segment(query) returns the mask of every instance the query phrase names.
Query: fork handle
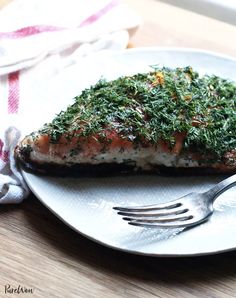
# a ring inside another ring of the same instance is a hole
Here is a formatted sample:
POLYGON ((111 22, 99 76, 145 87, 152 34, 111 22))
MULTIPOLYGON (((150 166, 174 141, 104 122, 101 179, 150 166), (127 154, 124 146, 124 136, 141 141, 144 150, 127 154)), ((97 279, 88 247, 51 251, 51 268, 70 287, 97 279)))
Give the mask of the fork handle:
POLYGON ((236 174, 235 174, 220 182, 215 186, 209 190, 204 193, 208 196, 209 200, 211 198, 212 202, 213 201, 221 194, 235 185, 236 185, 236 174))

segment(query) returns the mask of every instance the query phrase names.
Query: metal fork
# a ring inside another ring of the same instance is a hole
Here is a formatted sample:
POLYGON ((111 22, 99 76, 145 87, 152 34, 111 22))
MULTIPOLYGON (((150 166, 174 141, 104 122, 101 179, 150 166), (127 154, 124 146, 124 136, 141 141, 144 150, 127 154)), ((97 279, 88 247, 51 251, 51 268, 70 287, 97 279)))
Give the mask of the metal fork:
POLYGON ((192 192, 178 199, 166 203, 142 206, 118 207, 113 207, 113 209, 118 210, 118 214, 124 216, 123 219, 127 221, 131 225, 145 227, 180 228, 184 228, 193 226, 201 223, 207 220, 212 214, 214 210, 213 203, 218 196, 236 184, 236 174, 217 184, 212 188, 207 191, 202 193, 192 192))

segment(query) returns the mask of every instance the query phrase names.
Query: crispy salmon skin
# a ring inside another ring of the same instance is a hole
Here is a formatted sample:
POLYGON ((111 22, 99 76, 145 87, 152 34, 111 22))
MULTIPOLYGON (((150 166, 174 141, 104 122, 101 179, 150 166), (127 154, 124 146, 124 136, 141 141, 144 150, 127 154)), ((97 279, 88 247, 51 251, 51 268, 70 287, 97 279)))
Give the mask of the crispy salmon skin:
POLYGON ((44 125, 40 130, 25 137, 18 145, 15 150, 15 156, 21 165, 32 171, 56 175, 61 174, 96 175, 102 173, 159 172, 178 173, 234 173, 236 169, 236 82, 213 75, 201 76, 190 67, 172 69, 154 67, 151 72, 121 77, 112 81, 101 80, 93 86, 83 91, 66 110, 59 113, 51 122, 44 125))

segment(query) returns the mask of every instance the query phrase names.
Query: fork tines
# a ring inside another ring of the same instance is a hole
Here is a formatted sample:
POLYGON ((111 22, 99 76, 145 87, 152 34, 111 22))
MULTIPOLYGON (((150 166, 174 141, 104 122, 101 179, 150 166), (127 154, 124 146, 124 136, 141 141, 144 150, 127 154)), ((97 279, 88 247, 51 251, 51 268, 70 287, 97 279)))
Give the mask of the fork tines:
POLYGON ((131 225, 146 227, 180 227, 184 224, 186 227, 186 221, 192 220, 193 216, 188 213, 188 209, 183 207, 180 202, 171 202, 167 204, 163 204, 144 206, 116 207, 112 208, 117 211, 119 215, 123 216, 123 219, 127 221, 131 225))

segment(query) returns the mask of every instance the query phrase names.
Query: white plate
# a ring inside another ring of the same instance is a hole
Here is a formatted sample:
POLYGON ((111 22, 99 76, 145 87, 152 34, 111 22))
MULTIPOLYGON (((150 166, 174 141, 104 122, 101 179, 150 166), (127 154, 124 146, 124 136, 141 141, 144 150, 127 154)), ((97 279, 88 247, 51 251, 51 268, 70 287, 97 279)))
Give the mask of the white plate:
MULTIPOLYGON (((167 201, 176 198, 192 191, 204 191, 222 179, 224 177, 176 177, 142 176, 96 178, 66 178, 44 177, 23 172, 24 178, 33 192, 50 210, 71 227, 85 236, 103 245, 127 252, 152 256, 188 256, 210 254, 236 249, 236 189, 230 189, 215 202, 215 212, 209 221, 197 227, 185 231, 178 229, 173 230, 159 229, 148 229, 130 226, 118 216, 112 208, 113 206, 150 204, 167 201)), ((101 71, 106 78, 114 78, 120 75, 125 75, 148 70, 150 65, 158 64, 171 67, 192 65, 200 73, 216 74, 236 81, 236 60, 231 58, 208 52, 187 49, 149 48, 133 49, 111 54, 99 54, 99 59, 93 59, 89 60, 93 68, 93 79, 89 76, 84 78, 89 86, 96 76, 101 76, 101 71)))

